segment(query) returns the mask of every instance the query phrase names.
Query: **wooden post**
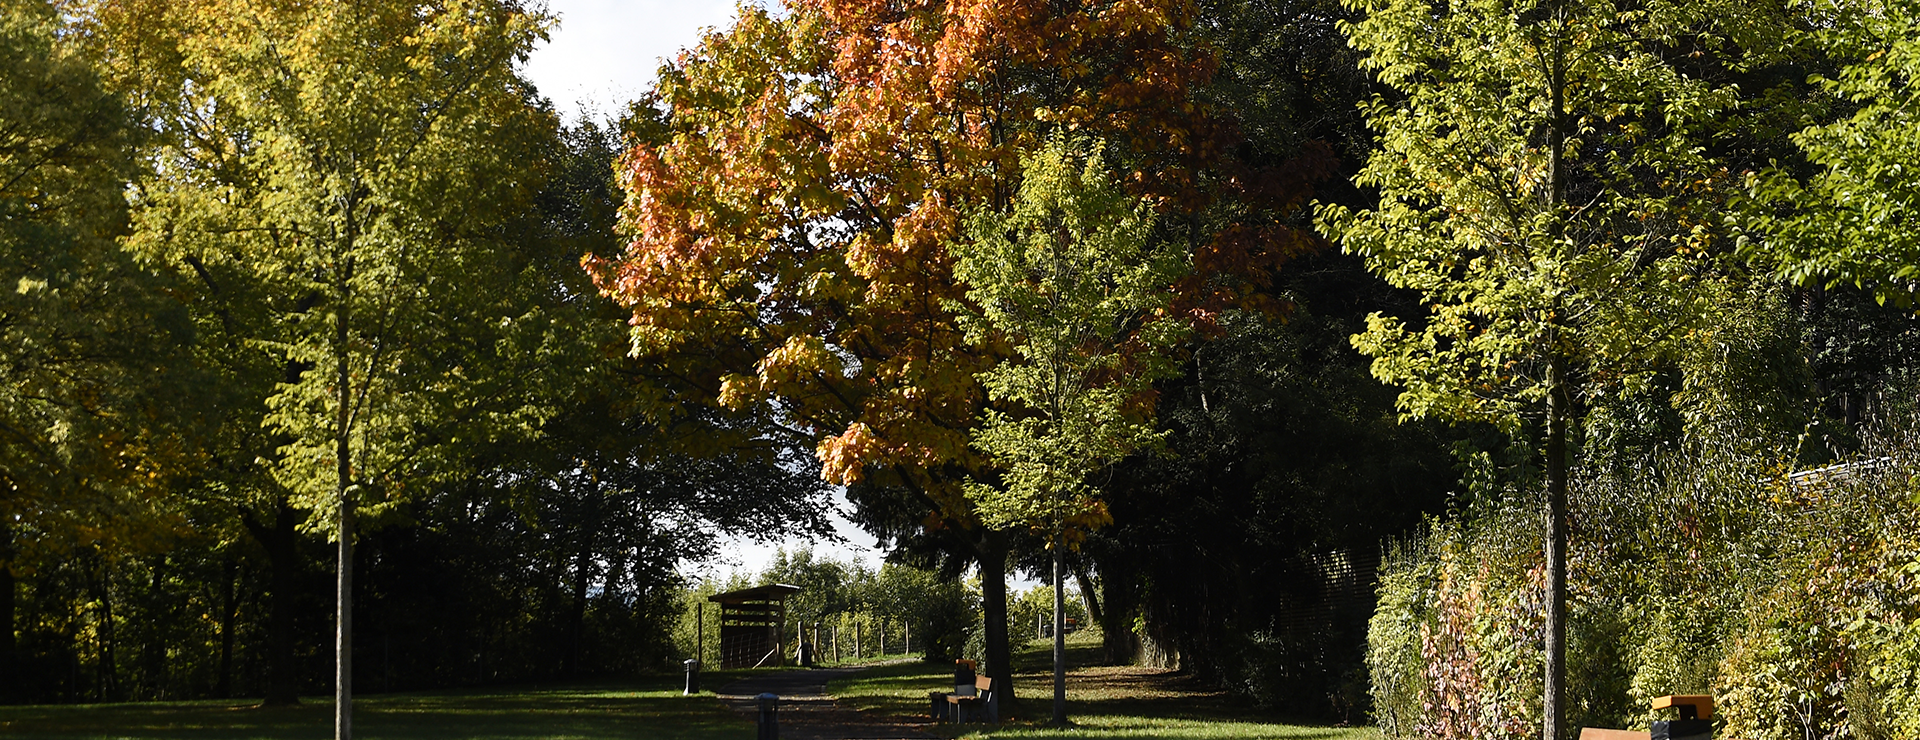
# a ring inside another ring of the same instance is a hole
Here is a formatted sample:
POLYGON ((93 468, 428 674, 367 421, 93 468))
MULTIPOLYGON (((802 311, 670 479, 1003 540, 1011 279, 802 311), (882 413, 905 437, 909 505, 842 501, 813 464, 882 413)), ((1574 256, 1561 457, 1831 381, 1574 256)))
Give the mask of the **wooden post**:
POLYGON ((864 657, 862 641, 861 622, 857 615, 853 620, 854 632, 854 652, 857 659, 864 657))

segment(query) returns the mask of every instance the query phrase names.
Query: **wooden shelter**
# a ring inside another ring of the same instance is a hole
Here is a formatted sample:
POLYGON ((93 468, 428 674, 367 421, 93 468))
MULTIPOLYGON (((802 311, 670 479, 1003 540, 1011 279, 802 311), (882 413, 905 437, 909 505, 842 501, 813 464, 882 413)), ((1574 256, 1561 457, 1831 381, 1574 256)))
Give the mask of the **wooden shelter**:
POLYGON ((785 600, 801 588, 783 584, 773 584, 709 596, 709 601, 720 604, 720 669, 745 668, 783 664, 784 626, 786 619, 785 600))

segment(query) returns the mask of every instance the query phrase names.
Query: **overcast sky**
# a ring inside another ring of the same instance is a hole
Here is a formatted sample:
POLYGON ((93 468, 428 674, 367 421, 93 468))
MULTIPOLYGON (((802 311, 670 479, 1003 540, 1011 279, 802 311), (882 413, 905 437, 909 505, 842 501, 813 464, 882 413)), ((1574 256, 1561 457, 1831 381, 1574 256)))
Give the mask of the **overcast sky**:
MULTIPOLYGON (((583 114, 596 118, 617 114, 624 104, 640 96, 651 85, 662 60, 675 58, 682 49, 696 45, 704 29, 728 27, 737 13, 733 0, 549 0, 549 8, 560 18, 549 42, 535 49, 524 71, 536 87, 550 99, 567 121, 576 121, 583 114)), ((743 540, 728 543, 718 559, 699 569, 702 576, 725 578, 731 570, 764 571, 780 546, 792 550, 812 543, 817 554, 840 560, 858 560, 876 568, 880 562, 874 539, 838 516, 835 525, 847 543, 816 543, 800 538, 760 546, 743 540)))

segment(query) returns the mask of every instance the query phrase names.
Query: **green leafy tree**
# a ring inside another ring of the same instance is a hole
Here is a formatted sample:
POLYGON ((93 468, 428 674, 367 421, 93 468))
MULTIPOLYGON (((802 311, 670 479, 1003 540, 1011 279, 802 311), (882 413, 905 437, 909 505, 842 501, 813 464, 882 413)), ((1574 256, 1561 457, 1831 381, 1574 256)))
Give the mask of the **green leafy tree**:
POLYGON ((1751 180, 1760 210, 1752 227, 1754 254, 1791 282, 1831 287, 1846 283, 1871 291, 1879 301, 1910 305, 1920 292, 1920 184, 1920 123, 1911 114, 1920 96, 1920 5, 1908 0, 1821 0, 1807 4, 1807 15, 1818 20, 1805 38, 1839 64, 1838 74, 1814 77, 1827 94, 1853 109, 1852 114, 1806 127, 1792 138, 1817 171, 1803 180, 1779 169, 1751 180))
POLYGON ((143 547, 141 532, 163 533, 161 490, 196 461, 186 437, 199 387, 180 349, 189 338, 186 316, 166 294, 170 282, 138 266, 114 241, 126 229, 125 185, 136 169, 132 151, 140 137, 130 108, 104 84, 79 30, 58 4, 37 0, 4 0, 0 7, 0 148, 0 526, 0 696, 22 675, 14 667, 16 577, 30 577, 34 562, 56 563, 101 540, 117 539, 129 547, 143 547))
POLYGON ((1359 0, 1351 4, 1365 16, 1345 28, 1365 63, 1396 94, 1365 106, 1380 146, 1356 181, 1381 193, 1378 207, 1361 212, 1331 205, 1320 212, 1321 225, 1390 284, 1418 293, 1430 313, 1412 320, 1376 314, 1352 343, 1372 358, 1375 377, 1404 389, 1397 402, 1403 416, 1491 422, 1515 436, 1532 435, 1544 469, 1547 568, 1542 737, 1556 740, 1568 718, 1565 702, 1567 490, 1572 434, 1586 408, 1611 396, 1638 392, 1706 308, 1713 291, 1695 287, 1729 242, 1718 211, 1738 185, 1708 144, 1720 119, 1741 110, 1743 98, 1731 75, 1764 60, 1744 50, 1777 48, 1778 10, 1736 2, 1646 3, 1627 13, 1613 3, 1577 1, 1435 3, 1427 0, 1359 0))
POLYGON ((971 342, 1011 344, 1015 357, 979 375, 989 398, 1008 409, 990 408, 972 443, 1000 466, 999 481, 971 481, 965 489, 990 527, 1032 527, 1048 532, 1054 555, 1054 723, 1065 725, 1063 561, 1069 531, 1085 532, 1108 521, 1095 475, 1135 450, 1159 443, 1149 411, 1152 382, 1178 371, 1167 350, 1184 334, 1182 324, 1167 317, 1173 283, 1189 271, 1185 250, 1155 237, 1152 205, 1123 191, 1110 174, 1102 146, 1085 139, 1057 137, 1023 161, 1023 182, 1009 212, 980 211, 967 221, 966 240, 950 243, 956 277, 968 286, 968 305, 952 303, 971 342))
POLYGON ((489 272, 498 221, 528 198, 527 146, 554 128, 551 114, 539 110, 512 68, 541 36, 548 19, 511 3, 459 0, 427 6, 371 0, 325 4, 159 3, 130 0, 107 9, 129 75, 168 133, 154 154, 158 175, 138 188, 134 246, 166 264, 191 264, 203 274, 229 274, 245 282, 270 332, 249 339, 285 359, 288 373, 268 400, 267 425, 283 436, 272 473, 337 541, 336 734, 351 736, 352 549, 357 511, 388 512, 460 438, 460 427, 437 419, 484 421, 492 430, 512 429, 519 410, 487 404, 492 389, 447 349, 462 323, 487 314, 486 294, 465 283, 489 272))

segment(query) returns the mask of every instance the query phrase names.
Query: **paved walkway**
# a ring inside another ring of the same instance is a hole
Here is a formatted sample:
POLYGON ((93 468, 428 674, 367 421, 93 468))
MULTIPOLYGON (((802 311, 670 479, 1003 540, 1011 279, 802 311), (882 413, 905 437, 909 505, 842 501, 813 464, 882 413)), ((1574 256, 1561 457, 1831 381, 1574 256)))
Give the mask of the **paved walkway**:
POLYGON ((892 718, 878 717, 842 707, 825 693, 826 682, 859 673, 864 668, 832 668, 828 669, 805 669, 755 676, 730 683, 715 690, 719 698, 750 721, 757 721, 758 711, 757 694, 772 693, 780 697, 778 720, 781 740, 926 740, 933 737, 911 724, 892 718))

